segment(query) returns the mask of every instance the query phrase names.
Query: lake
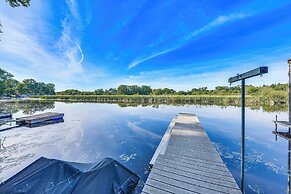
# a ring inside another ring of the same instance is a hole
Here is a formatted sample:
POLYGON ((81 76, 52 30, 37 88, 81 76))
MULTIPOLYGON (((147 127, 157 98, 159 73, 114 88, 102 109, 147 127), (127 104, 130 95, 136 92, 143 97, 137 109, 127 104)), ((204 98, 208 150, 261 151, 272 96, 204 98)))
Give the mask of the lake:
MULTIPOLYGON (((22 127, 0 132, 0 140, 6 138, 0 151, 0 182, 5 180, 41 156, 76 162, 96 162, 106 157, 112 157, 123 164, 141 177, 141 181, 136 191, 141 190, 149 172, 148 165, 163 135, 174 116, 180 112, 195 113, 229 169, 239 184, 240 180, 240 144, 241 140, 240 119, 240 107, 228 107, 189 105, 158 105, 123 107, 116 104, 84 103, 71 103, 57 102, 33 103, 18 103, 0 104, 0 108, 12 112, 14 117, 50 111, 63 112, 65 115, 63 123, 56 124, 33 128, 22 127)), ((277 114, 280 120, 287 119, 287 112, 266 112, 262 109, 253 110, 247 107, 246 114, 246 170, 245 177, 246 193, 287 193, 288 141, 279 137, 277 142, 272 132, 275 126, 272 122, 277 114)))

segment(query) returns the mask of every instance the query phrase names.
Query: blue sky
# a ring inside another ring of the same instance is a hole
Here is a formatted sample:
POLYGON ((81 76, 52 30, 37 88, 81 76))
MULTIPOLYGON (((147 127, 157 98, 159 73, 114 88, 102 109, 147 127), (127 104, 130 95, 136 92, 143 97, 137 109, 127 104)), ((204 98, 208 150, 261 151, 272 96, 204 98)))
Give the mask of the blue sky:
POLYGON ((291 1, 273 1, 269 0, 259 1, 238 1, 224 0, 220 1, 172 0, 121 0, 98 0, 94 1, 84 0, 44 1, 32 0, 30 8, 10 8, 4 1, 0 1, 0 18, 3 34, 0 34, 0 67, 14 74, 16 79, 33 78, 39 81, 55 83, 57 90, 72 88, 83 90, 92 90, 98 88, 116 87, 121 84, 128 84, 149 85, 154 88, 163 87, 185 90, 193 88, 206 86, 212 88, 218 85, 227 85, 227 79, 235 74, 261 66, 269 66, 270 74, 250 80, 246 84, 266 84, 287 82, 287 58, 291 58, 291 1))

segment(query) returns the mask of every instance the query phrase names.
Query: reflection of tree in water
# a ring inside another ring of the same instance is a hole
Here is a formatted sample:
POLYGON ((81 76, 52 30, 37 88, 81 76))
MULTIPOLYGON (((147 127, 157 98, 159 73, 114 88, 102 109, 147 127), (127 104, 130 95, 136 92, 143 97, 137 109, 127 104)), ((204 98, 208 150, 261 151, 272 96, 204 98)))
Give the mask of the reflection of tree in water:
POLYGON ((42 111, 55 108, 55 103, 51 101, 27 101, 23 102, 19 101, 20 102, 2 103, 0 105, 0 112, 16 113, 20 111, 21 111, 25 114, 29 115, 33 114, 38 111, 42 111))
MULTIPOLYGON (((176 106, 179 107, 191 105, 201 106, 201 108, 204 106, 218 106, 223 109, 231 106, 236 107, 240 107, 240 104, 236 103, 215 101, 206 101, 200 102, 202 101, 186 103, 185 101, 184 103, 178 102, 168 102, 166 101, 157 103, 157 102, 129 102, 103 102, 95 101, 95 103, 106 104, 118 104, 118 106, 123 107, 136 107, 140 106, 142 107, 146 107, 150 106, 154 108, 159 108, 159 106, 166 105, 176 106)), ((250 108, 252 110, 258 110, 262 109, 265 112, 283 112, 287 111, 288 106, 284 105, 274 105, 264 104, 260 105, 246 104, 246 107, 250 108)), ((93 103, 90 101, 74 101, 76 102, 63 100, 59 100, 57 101, 68 103, 80 103, 78 102, 87 103, 93 103)))
MULTIPOLYGON (((0 103, 0 112, 4 112, 15 113, 21 110, 22 110, 24 114, 30 115, 35 113, 37 111, 43 111, 47 109, 52 109, 55 107, 55 103, 52 101, 34 100, 32 101, 19 102, 7 103, 0 103)), ((197 102, 187 103, 168 102, 154 103, 146 102, 148 103, 136 102, 94 102, 96 103, 117 104, 121 107, 136 107, 140 106, 145 107, 150 106, 154 108, 160 108, 158 107, 162 105, 181 106, 193 105, 202 106, 218 106, 222 108, 226 108, 230 106, 239 107, 241 107, 237 104, 233 103, 224 103, 212 101, 213 102, 205 102, 201 103, 197 102)), ((261 109, 266 112, 278 112, 287 111, 288 106, 280 105, 270 105, 266 104, 262 105, 253 105, 247 104, 247 107, 251 109, 252 110, 257 110, 261 109)), ((74 103, 76 102, 68 101, 64 101, 63 102, 70 103, 74 103)), ((93 103, 91 102, 82 101, 80 102, 87 103, 93 103)))
MULTIPOLYGON (((204 106, 218 106, 223 109, 228 107, 230 106, 239 107, 238 105, 230 104, 229 105, 225 104, 218 104, 212 103, 208 104, 202 103, 204 104, 194 103, 189 104, 177 103, 162 103, 158 104, 154 103, 122 103, 118 102, 117 104, 121 107, 136 107, 140 106, 145 107, 150 106, 154 108, 159 108, 159 106, 164 105, 178 106, 176 107, 183 106, 192 105, 201 106, 201 108, 204 106)), ((256 105, 250 105, 246 107, 250 108, 252 110, 257 110, 261 109, 265 112, 283 112, 287 111, 288 106, 278 105, 262 105, 264 106, 256 105)), ((114 104, 116 103, 111 103, 114 104)))

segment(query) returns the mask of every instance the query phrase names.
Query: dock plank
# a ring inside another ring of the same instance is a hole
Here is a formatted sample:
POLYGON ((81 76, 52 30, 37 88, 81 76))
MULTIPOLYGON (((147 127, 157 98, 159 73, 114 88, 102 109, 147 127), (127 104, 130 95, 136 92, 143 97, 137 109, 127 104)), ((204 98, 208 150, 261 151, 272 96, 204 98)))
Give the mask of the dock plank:
POLYGON ((241 193, 239 188, 233 177, 222 160, 207 134, 200 124, 199 119, 193 114, 181 113, 175 117, 169 126, 163 138, 150 163, 151 171, 143 189, 143 193, 151 194, 152 193, 241 193))

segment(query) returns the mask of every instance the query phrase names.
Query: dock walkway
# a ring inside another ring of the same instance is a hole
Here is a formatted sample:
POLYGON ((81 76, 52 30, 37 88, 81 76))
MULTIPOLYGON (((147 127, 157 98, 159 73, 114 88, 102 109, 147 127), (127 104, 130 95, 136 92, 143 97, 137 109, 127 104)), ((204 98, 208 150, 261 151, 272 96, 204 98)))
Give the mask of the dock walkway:
POLYGON ((201 126, 197 117, 193 114, 180 113, 173 119, 161 141, 150 163, 151 171, 143 189, 142 193, 147 194, 151 194, 155 193, 159 194, 176 193, 182 194, 187 193, 199 193, 203 194, 214 193, 229 193, 233 194, 241 192, 237 184, 216 150, 205 131, 201 126))

